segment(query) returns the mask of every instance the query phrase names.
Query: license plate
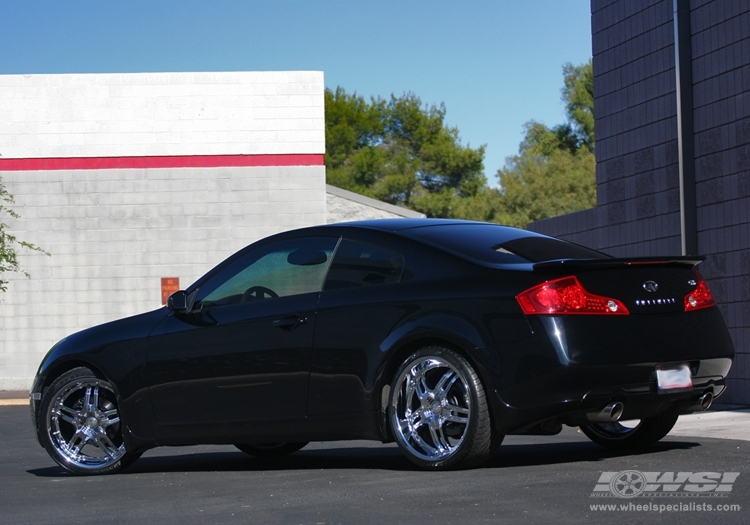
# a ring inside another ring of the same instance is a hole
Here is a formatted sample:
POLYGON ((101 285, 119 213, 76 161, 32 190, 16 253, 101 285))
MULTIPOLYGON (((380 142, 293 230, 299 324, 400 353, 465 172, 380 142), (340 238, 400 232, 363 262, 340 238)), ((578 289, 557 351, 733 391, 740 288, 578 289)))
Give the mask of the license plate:
POLYGON ((680 364, 682 365, 665 367, 659 366, 656 367, 657 381, 659 391, 666 391, 670 390, 692 388, 692 380, 690 368, 687 364, 680 364))

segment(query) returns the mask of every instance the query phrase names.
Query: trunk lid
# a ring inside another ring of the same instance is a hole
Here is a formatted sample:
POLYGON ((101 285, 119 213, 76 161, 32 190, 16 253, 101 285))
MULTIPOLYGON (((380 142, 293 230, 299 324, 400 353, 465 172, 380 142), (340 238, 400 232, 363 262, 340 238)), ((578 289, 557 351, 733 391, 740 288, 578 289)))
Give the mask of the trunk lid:
POLYGON ((541 262, 534 265, 534 270, 538 272, 568 275, 576 275, 585 289, 591 293, 619 299, 628 309, 631 315, 677 312, 685 310, 685 297, 696 289, 698 277, 694 267, 702 261, 703 257, 652 257, 650 258, 566 260, 541 262))

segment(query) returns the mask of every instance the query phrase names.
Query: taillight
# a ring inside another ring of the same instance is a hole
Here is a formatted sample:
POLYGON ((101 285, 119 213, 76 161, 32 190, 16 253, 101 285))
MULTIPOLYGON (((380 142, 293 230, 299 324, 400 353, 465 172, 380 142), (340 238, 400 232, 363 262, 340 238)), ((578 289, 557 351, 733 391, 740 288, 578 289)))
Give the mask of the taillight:
POLYGON ((705 281, 700 274, 701 273, 696 272, 696 280, 697 284, 695 289, 684 297, 684 303, 685 311, 690 311, 710 307, 716 304, 714 299, 705 281))
POLYGON ((596 295, 587 291, 575 276, 570 276, 543 283, 527 290, 515 297, 525 314, 576 314, 599 315, 628 315, 629 311, 622 302, 616 299, 596 295))

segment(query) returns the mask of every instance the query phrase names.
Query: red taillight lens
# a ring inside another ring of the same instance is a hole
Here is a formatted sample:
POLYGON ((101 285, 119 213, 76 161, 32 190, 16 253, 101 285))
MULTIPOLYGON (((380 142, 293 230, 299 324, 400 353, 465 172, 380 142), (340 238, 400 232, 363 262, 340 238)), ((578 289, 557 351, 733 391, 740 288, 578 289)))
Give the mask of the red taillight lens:
POLYGON ((690 311, 710 307, 716 304, 714 299, 705 281, 700 274, 701 273, 696 272, 697 277, 696 280, 697 284, 695 290, 684 297, 684 303, 685 311, 690 311))
POLYGON ((590 293, 585 289, 575 276, 571 276, 546 282, 531 288, 519 294, 516 298, 524 313, 529 314, 577 314, 600 315, 628 315, 629 312, 622 302, 616 299, 604 297, 590 293))

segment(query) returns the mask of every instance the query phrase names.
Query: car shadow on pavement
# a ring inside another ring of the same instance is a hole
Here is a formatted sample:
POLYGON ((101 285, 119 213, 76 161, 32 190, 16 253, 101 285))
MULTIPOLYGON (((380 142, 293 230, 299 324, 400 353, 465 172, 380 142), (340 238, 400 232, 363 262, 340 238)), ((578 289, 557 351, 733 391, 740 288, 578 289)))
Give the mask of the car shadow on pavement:
MULTIPOLYGON (((177 453, 171 455, 168 448, 155 449, 150 457, 147 453, 122 474, 138 474, 180 472, 201 472, 274 471, 356 469, 404 471, 419 471, 420 469, 409 461, 396 446, 375 444, 371 446, 337 446, 328 444, 329 448, 312 447, 287 456, 272 458, 256 458, 224 446, 214 451, 201 446, 199 451, 191 452, 192 447, 181 447, 177 453)), ((618 457, 650 455, 672 450, 686 450, 701 446, 700 443, 688 441, 663 441, 641 450, 617 451, 608 450, 588 442, 509 444, 503 445, 481 469, 498 469, 529 466, 539 466, 581 462, 596 462, 618 457)), ((41 477, 65 477, 70 475, 61 468, 55 467, 27 470, 31 474, 41 477)))
POLYGON ((538 466, 569 463, 602 461, 607 459, 628 456, 640 456, 657 454, 672 450, 686 450, 701 446, 701 443, 686 441, 661 441, 645 448, 621 451, 606 449, 590 442, 578 442, 547 444, 523 444, 501 445, 488 463, 482 468, 499 468, 529 466, 538 466))
POLYGON ((303 450, 287 456, 270 458, 253 457, 238 451, 190 454, 177 456, 143 457, 123 473, 129 474, 155 472, 207 471, 257 471, 347 469, 370 469, 403 471, 418 470, 396 447, 347 447, 310 450, 303 450))

